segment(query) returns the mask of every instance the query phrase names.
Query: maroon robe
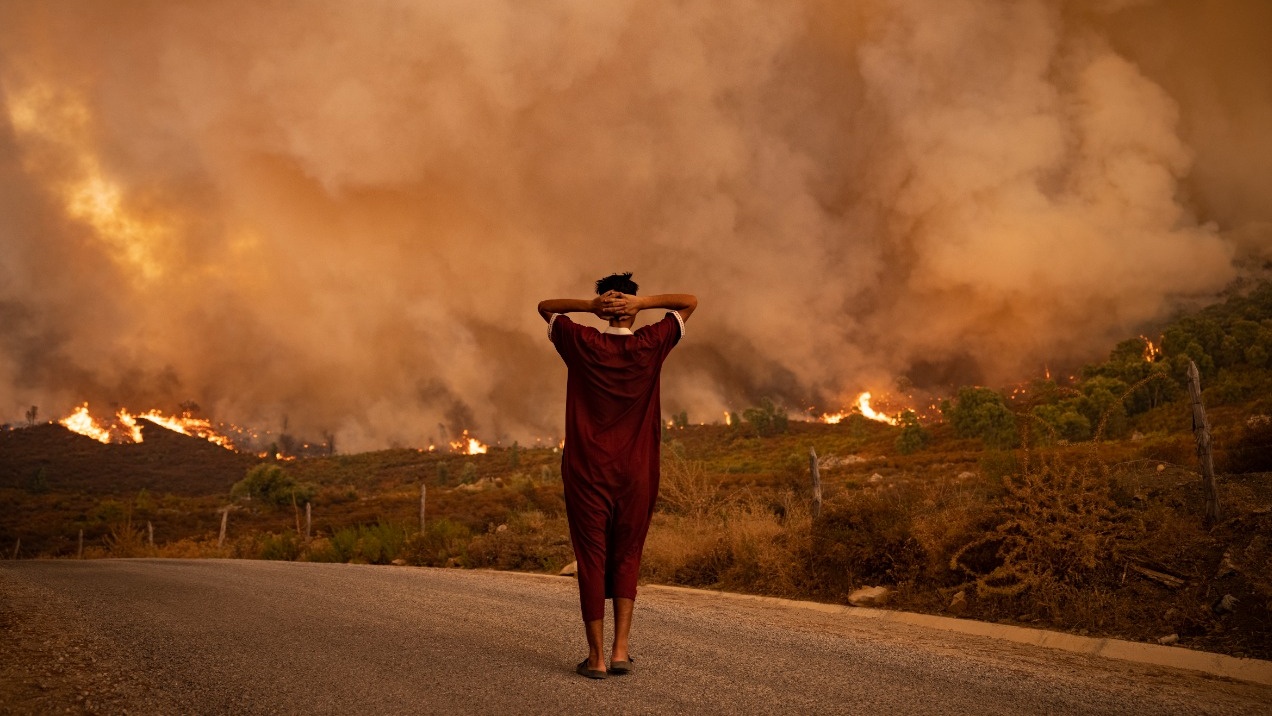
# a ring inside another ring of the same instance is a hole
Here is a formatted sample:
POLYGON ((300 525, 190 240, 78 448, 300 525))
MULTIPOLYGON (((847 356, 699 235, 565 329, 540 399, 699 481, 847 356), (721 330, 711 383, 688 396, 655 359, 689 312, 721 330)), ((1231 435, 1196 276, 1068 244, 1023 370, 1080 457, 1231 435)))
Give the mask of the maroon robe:
POLYGON ((660 471, 660 370, 667 355, 683 334, 683 322, 671 311, 661 321, 641 328, 630 335, 612 335, 572 322, 566 315, 555 315, 548 333, 568 368, 565 444, 561 464, 569 528, 577 563, 581 605, 584 622, 603 619, 606 598, 635 598, 642 549, 656 502, 660 471))

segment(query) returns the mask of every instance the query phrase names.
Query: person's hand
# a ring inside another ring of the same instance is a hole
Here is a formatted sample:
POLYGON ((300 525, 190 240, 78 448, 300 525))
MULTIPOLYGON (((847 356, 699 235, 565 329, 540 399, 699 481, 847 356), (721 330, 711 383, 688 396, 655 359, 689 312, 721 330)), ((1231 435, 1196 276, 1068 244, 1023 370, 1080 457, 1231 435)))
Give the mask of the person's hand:
POLYGON ((591 312, 600 318, 607 321, 614 317, 613 303, 616 298, 622 295, 618 292, 612 290, 597 296, 591 301, 591 312))
POLYGON ((637 296, 620 293, 615 291, 607 293, 603 302, 605 311, 616 317, 631 316, 635 316, 641 309, 640 300, 637 296))

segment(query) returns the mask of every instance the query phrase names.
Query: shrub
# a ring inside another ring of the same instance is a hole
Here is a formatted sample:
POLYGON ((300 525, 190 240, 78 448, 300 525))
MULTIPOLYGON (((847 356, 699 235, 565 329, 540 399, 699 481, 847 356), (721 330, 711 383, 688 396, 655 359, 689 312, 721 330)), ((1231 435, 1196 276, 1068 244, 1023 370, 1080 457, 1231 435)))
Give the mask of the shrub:
POLYGON ((759 406, 748 408, 743 411, 743 419, 751 425, 757 436, 764 437, 787 432, 789 427, 786 412, 775 405, 771 399, 764 397, 759 406))
POLYGON ((917 415, 913 410, 905 410, 900 417, 900 423, 902 427, 901 433, 897 438, 895 444, 898 451, 905 455, 912 454, 924 448, 930 440, 930 433, 919 423, 917 415))
POLYGON ((245 477, 231 488, 231 495, 235 497, 243 497, 276 506, 311 501, 316 491, 316 486, 299 483, 279 466, 272 463, 261 463, 249 469, 245 477))
POLYGON ((477 479, 476 465, 471 462, 465 462, 461 472, 460 481, 461 484, 473 484, 477 479))
POLYGON ((537 571, 556 570, 573 559, 565 520, 560 518, 549 520, 540 511, 513 512, 505 525, 473 538, 466 548, 465 566, 537 571))
POLYGON ((982 595, 1012 596, 1038 588, 1054 593, 1073 594, 1093 581, 1103 565, 1115 562, 1122 523, 1117 518, 1118 509, 1110 494, 1111 481, 1102 465, 1093 457, 1067 462, 1054 458, 1040 460, 1039 468, 1004 477, 1004 494, 992 529, 963 546, 950 558, 950 567, 971 577, 982 595))
POLYGON ((895 584, 914 581, 920 576, 928 560, 925 550, 913 534, 910 514, 899 501, 885 500, 871 494, 849 493, 844 501, 826 506, 821 516, 812 522, 810 539, 800 556, 811 589, 831 598, 840 598, 863 584, 895 584))
POLYGON ((976 387, 964 387, 959 390, 953 403, 946 402, 942 408, 958 436, 964 438, 981 438, 989 447, 1000 448, 1013 447, 1020 441, 1014 416, 999 393, 988 388, 976 387))
POLYGON ((1256 415, 1247 419, 1239 436, 1220 452, 1219 466, 1222 471, 1234 473, 1261 472, 1272 471, 1272 417, 1265 415, 1256 415))
POLYGON ((463 562, 471 536, 470 530, 461 523, 443 517, 426 521, 424 532, 415 534, 407 539, 403 549, 403 558, 410 564, 422 566, 446 566, 451 558, 463 562))
POLYGON ((659 486, 659 509, 664 512, 695 517, 702 517, 722 509, 729 501, 720 494, 719 481, 707 477, 705 462, 686 459, 678 450, 666 450, 661 461, 661 474, 659 486))
POLYGON ((301 555, 304 546, 302 540, 295 534, 291 532, 285 532, 281 534, 266 533, 259 539, 257 554, 258 558, 268 560, 275 560, 294 561, 301 555))
POLYGON ((105 540, 110 556, 120 558, 150 556, 153 551, 148 545, 146 536, 142 529, 134 526, 131 510, 123 518, 113 522, 110 526, 105 540))
POLYGON ((361 525, 342 528, 325 540, 316 540, 309 548, 305 555, 306 559, 317 562, 355 562, 375 564, 387 564, 400 557, 408 550, 409 530, 403 525, 382 521, 372 525, 361 525))

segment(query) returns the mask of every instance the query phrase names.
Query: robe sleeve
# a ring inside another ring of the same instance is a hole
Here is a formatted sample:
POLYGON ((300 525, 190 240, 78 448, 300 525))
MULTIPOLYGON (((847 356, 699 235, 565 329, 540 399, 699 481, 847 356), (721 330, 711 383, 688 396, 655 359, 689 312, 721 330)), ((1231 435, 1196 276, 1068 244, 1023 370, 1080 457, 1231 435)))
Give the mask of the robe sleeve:
POLYGON ((575 323, 565 314, 554 314, 550 320, 549 329, 549 335, 558 353, 567 365, 572 365, 579 354, 579 334, 581 326, 575 323))

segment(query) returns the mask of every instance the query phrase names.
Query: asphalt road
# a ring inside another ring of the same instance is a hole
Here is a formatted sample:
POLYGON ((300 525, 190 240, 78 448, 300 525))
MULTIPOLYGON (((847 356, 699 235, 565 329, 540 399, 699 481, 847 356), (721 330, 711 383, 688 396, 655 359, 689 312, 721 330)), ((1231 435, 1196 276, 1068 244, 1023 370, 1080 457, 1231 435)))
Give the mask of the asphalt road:
POLYGON ((395 567, 217 560, 0 561, 0 713, 38 713, 66 708, 79 713, 326 714, 531 713, 558 714, 636 713, 681 714, 747 713, 942 714, 1272 714, 1272 688, 1178 671, 964 635, 750 603, 732 603, 685 593, 645 592, 638 601, 632 642, 639 672, 598 682, 580 678, 572 669, 585 652, 573 580, 517 574, 395 567))

